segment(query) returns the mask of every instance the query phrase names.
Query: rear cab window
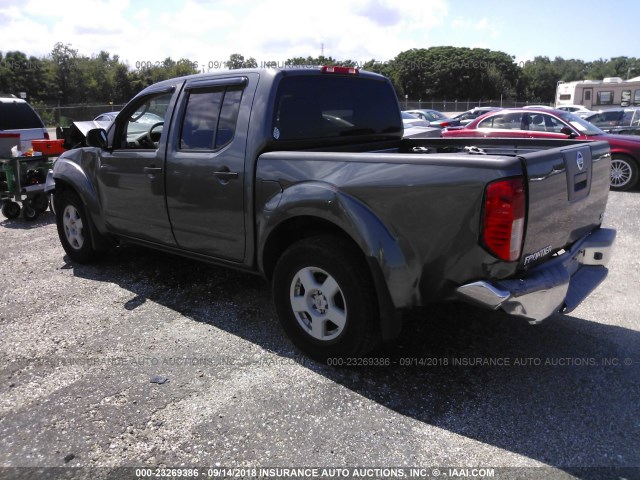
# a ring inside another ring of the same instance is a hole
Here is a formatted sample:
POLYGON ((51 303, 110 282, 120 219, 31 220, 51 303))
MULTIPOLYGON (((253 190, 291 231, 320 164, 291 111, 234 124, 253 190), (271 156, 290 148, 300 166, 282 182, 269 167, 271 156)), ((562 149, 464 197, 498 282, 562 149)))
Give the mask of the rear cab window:
POLYGON ((284 77, 279 84, 275 100, 271 131, 271 141, 281 147, 288 142, 328 145, 341 143, 341 141, 375 141, 401 137, 403 128, 398 102, 393 89, 385 80, 357 76, 322 74, 320 75, 293 75, 284 77))
POLYGON ((0 105, 0 130, 34 129, 41 129, 45 127, 42 121, 35 111, 25 102, 2 102, 0 105))

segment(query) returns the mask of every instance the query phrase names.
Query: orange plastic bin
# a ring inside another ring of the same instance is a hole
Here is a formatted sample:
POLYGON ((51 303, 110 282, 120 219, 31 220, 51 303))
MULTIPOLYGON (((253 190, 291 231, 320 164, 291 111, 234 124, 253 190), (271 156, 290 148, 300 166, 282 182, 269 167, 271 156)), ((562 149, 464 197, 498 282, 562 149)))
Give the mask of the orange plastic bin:
POLYGON ((64 139, 58 139, 56 140, 32 140, 32 147, 34 151, 40 152, 44 155, 53 156, 59 155, 65 151, 63 147, 64 139))

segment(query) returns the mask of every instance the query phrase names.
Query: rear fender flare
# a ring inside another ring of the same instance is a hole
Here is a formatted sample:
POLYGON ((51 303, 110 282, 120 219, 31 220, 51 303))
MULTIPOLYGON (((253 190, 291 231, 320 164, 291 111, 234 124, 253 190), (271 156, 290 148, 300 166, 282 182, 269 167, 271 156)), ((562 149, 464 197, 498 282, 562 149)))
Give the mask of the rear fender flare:
POLYGON ((401 323, 396 319, 399 309, 408 308, 418 303, 418 286, 420 270, 415 252, 406 241, 396 234, 368 207, 352 196, 338 190, 330 185, 317 182, 308 182, 291 186, 273 197, 264 207, 257 226, 258 263, 261 271, 265 273, 265 247, 271 235, 284 223, 295 218, 315 218, 332 224, 349 236, 359 247, 366 259, 376 287, 382 321, 383 337, 390 338, 397 334, 395 330, 401 323))

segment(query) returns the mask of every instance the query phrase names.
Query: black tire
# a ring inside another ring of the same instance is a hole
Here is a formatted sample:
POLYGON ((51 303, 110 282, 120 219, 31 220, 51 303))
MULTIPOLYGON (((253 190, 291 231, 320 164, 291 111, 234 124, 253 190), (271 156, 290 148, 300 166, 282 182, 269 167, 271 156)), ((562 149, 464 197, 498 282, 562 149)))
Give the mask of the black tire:
POLYGON ((30 203, 33 208, 39 213, 44 213, 47 209, 49 207, 49 203, 47 195, 43 193, 38 193, 31 199, 30 203))
POLYGON ((20 205, 18 203, 11 201, 7 201, 9 202, 4 203, 1 210, 3 215, 8 219, 15 219, 20 215, 21 209, 20 205))
POLYGON ((627 191, 633 189, 637 183, 639 178, 639 170, 638 163, 633 159, 625 155, 617 154, 613 154, 612 157, 611 180, 611 190, 618 191, 627 191))
POLYGON ((38 217, 39 213, 31 204, 27 203, 23 203, 22 212, 22 216, 24 220, 29 221, 33 221, 38 217))
POLYGON ((80 263, 91 263, 100 257, 101 253, 93 248, 91 221, 86 212, 84 205, 78 196, 73 191, 65 190, 60 193, 55 193, 54 198, 56 213, 56 221, 58 233, 62 246, 69 257, 74 261, 80 263))
POLYGON ((377 296, 370 273, 361 252, 346 240, 332 236, 319 236, 302 240, 289 247, 278 260, 273 274, 272 293, 279 320, 285 332, 297 348, 313 359, 341 366, 346 358, 360 357, 370 351, 380 340, 379 314, 377 296))

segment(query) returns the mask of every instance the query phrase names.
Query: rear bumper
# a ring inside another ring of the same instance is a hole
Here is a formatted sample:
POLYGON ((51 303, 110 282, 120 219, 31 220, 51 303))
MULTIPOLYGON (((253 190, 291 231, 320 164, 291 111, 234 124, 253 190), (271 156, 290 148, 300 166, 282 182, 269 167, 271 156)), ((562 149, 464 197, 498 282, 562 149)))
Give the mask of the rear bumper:
POLYGON ((471 303, 496 310, 500 309, 511 315, 524 317, 534 324, 557 312, 568 313, 576 307, 606 278, 608 271, 606 266, 610 258, 616 234, 614 229, 598 229, 575 243, 571 249, 563 254, 553 258, 519 277, 498 281, 478 281, 458 287, 457 293, 460 298, 471 303))

